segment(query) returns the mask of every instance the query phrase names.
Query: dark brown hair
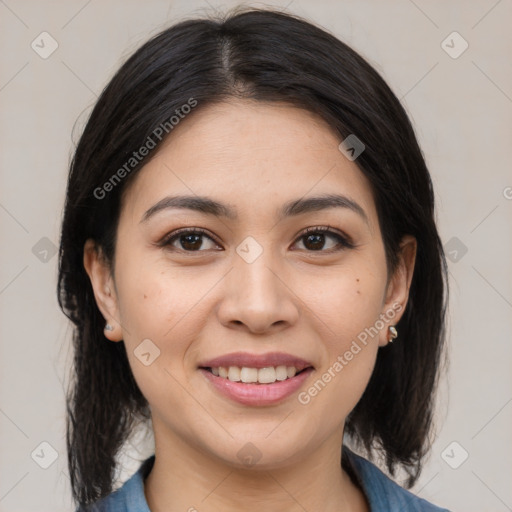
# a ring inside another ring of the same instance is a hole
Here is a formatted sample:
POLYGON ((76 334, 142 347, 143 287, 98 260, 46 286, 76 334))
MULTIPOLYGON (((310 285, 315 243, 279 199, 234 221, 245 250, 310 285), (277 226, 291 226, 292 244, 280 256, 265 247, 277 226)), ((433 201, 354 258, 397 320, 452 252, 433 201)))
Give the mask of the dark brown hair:
POLYGON ((135 382, 127 358, 124 343, 108 343, 103 335, 104 320, 95 302, 91 284, 83 265, 83 246, 88 237, 97 241, 109 263, 114 263, 116 236, 122 194, 147 160, 160 146, 159 140, 150 153, 100 199, 98 192, 156 130, 193 97, 198 108, 233 97, 286 102, 320 115, 342 139, 354 133, 367 147, 355 162, 371 183, 390 272, 395 269, 400 240, 406 233, 414 236, 419 244, 408 304, 397 328, 401 339, 378 352, 375 369, 365 392, 346 421, 345 432, 372 457, 372 451, 381 451, 392 476, 399 465, 409 473, 408 488, 413 485, 420 473, 424 455, 430 450, 434 399, 443 358, 447 296, 446 262, 434 217, 434 195, 430 176, 407 114, 401 104, 380 75, 361 56, 334 36, 299 17, 272 10, 238 9, 220 18, 193 19, 180 22, 150 39, 125 62, 100 95, 80 139, 70 167, 60 243, 58 289, 59 305, 74 325, 74 360, 67 400, 67 450, 73 497, 81 504, 89 504, 111 492, 116 468, 116 457, 138 420, 143 422, 150 417, 148 404, 135 382))

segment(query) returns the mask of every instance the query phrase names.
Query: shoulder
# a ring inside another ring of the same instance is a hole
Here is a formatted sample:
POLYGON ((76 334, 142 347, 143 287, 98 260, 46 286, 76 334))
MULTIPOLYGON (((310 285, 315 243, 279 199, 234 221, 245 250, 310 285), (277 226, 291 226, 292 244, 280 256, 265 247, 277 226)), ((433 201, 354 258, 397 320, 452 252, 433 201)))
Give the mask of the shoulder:
POLYGON ((356 454, 343 444, 343 457, 352 467, 352 469, 370 504, 371 512, 375 512, 383 510, 399 510, 403 512, 451 512, 446 509, 441 508, 413 494, 399 485, 382 472, 378 467, 366 459, 356 454))
POLYGON ((142 462, 137 472, 132 475, 120 488, 91 505, 87 507, 80 507, 74 512, 150 512, 144 493, 144 480, 151 469, 154 462, 155 456, 153 455, 142 462))

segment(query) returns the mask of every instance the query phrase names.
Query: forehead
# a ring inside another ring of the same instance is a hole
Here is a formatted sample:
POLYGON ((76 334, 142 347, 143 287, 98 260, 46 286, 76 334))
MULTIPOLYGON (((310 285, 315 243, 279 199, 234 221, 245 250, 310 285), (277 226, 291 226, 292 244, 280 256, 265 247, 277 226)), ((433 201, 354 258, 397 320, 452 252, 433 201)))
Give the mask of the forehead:
POLYGON ((355 163, 347 159, 338 148, 342 138, 324 121, 311 112, 281 103, 258 102, 247 100, 231 100, 227 102, 204 106, 191 113, 178 124, 154 157, 139 171, 126 193, 122 207, 140 219, 154 203, 169 195, 185 194, 212 197, 230 206, 240 220, 258 215, 276 215, 283 203, 295 199, 326 194, 342 194, 360 205, 367 215, 371 229, 376 229, 377 219, 371 188, 368 180, 355 163))

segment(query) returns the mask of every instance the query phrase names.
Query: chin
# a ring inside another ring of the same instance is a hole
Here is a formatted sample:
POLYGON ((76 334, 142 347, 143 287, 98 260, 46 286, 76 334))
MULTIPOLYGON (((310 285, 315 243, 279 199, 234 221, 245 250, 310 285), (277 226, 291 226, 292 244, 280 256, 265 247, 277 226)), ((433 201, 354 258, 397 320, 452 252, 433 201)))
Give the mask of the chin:
POLYGON ((235 441, 229 441, 228 451, 225 451, 221 454, 216 453, 226 464, 237 469, 258 470, 269 470, 281 468, 298 463, 304 456, 302 450, 297 452, 297 446, 304 446, 304 441, 295 441, 288 437, 288 441, 287 445, 283 445, 283 438, 278 436, 273 440, 268 440, 268 432, 260 437, 252 435, 244 439, 239 438, 235 441))

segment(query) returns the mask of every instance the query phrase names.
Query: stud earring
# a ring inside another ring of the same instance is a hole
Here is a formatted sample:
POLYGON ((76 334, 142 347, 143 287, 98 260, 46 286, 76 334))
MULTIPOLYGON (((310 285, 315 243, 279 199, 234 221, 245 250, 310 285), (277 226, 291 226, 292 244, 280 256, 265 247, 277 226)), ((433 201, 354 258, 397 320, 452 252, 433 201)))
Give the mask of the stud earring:
POLYGON ((108 323, 107 323, 104 329, 107 331, 113 331, 114 329, 114 327, 108 323))
POLYGON ((394 339, 398 336, 397 330, 396 330, 395 326, 391 326, 389 327, 390 337, 388 338, 388 342, 391 343, 392 343, 394 339))

